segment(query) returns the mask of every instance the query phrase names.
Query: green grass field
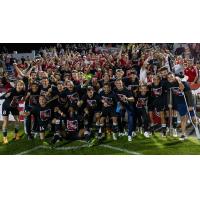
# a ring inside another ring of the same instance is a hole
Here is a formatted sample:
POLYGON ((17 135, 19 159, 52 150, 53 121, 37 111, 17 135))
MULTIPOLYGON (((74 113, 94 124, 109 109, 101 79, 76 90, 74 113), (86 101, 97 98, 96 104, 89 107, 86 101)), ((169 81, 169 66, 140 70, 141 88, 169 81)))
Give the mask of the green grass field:
MULTIPOLYGON (((158 132, 153 136, 149 138, 145 138, 143 135, 139 134, 135 137, 131 143, 127 142, 127 137, 121 137, 116 141, 109 140, 105 140, 99 145, 93 147, 89 147, 85 142, 81 141, 75 141, 71 142, 69 141, 65 141, 59 144, 53 149, 49 146, 44 146, 39 139, 35 139, 32 141, 28 141, 24 136, 22 129, 20 130, 21 138, 19 141, 12 141, 13 132, 11 133, 12 127, 9 128, 9 144, 5 145, 2 144, 2 134, 0 137, 0 155, 14 155, 18 154, 29 155, 135 155, 139 154, 144 155, 200 155, 200 141, 193 136, 189 137, 187 141, 179 141, 178 138, 168 137, 163 139, 158 132)), ((46 139, 50 141, 50 138, 46 139)))

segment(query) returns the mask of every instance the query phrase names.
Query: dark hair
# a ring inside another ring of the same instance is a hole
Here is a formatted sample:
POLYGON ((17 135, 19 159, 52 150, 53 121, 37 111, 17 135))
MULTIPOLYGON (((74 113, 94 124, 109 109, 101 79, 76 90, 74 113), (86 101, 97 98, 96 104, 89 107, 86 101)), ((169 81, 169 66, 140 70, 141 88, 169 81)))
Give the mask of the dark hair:
POLYGON ((159 70, 159 72, 167 70, 168 72, 168 68, 166 67, 161 67, 159 70))
POLYGON ((104 83, 103 87, 106 86, 111 87, 110 83, 104 83))

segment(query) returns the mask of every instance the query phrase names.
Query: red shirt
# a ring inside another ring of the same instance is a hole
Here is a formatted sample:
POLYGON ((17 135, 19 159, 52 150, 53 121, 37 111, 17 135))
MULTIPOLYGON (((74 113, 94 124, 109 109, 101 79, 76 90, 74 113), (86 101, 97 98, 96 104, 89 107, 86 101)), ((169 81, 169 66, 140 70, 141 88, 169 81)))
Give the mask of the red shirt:
POLYGON ((196 66, 191 66, 193 67, 188 67, 184 69, 184 73, 187 77, 188 75, 188 82, 192 82, 196 79, 195 78, 198 74, 198 72, 196 66))

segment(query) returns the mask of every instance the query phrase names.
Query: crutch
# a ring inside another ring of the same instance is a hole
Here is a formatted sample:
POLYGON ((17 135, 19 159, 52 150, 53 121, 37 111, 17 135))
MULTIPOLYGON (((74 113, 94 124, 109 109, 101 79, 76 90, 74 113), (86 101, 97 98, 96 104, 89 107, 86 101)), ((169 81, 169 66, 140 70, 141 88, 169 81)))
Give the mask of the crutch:
POLYGON ((169 105, 170 106, 169 109, 169 135, 172 135, 173 133, 172 119, 172 113, 173 115, 172 110, 172 92, 170 87, 170 92, 169 105))
POLYGON ((198 120, 195 109, 194 110, 194 106, 193 109, 195 120, 197 122, 194 123, 191 117, 188 105, 185 95, 184 91, 183 94, 183 95, 186 105, 189 117, 190 120, 194 128, 197 138, 200 139, 200 133, 198 127, 198 120))

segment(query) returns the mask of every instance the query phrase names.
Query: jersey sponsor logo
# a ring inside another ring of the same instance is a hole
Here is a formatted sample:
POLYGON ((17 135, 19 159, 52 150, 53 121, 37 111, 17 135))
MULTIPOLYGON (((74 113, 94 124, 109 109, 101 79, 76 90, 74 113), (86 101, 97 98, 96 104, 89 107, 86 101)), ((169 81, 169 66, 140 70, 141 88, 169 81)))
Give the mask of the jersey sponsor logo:
POLYGON ((67 120, 67 131, 73 132, 78 130, 78 121, 76 120, 67 120))
POLYGON ((102 96, 103 101, 109 105, 112 105, 113 101, 113 99, 109 97, 102 96))
POLYGON ((13 96, 13 98, 10 104, 11 107, 18 107, 19 102, 22 98, 24 96, 13 96))
POLYGON ((78 93, 74 93, 70 95, 67 95, 68 100, 69 98, 70 103, 77 103, 79 98, 79 97, 78 93))
POLYGON ((183 92, 178 88, 180 87, 172 87, 171 89, 173 94, 176 96, 183 96, 183 92))
POLYGON ((148 98, 138 98, 136 105, 137 108, 142 108, 147 106, 147 104, 148 98))
POLYGON ((87 99, 87 102, 88 106, 93 107, 95 107, 97 104, 96 100, 93 100, 87 99))
POLYGON ((40 111, 40 118, 42 121, 46 121, 50 119, 51 117, 51 109, 46 109, 48 110, 40 111))
POLYGON ((158 88, 152 88, 152 92, 155 97, 161 96, 162 94, 162 87, 158 88))

